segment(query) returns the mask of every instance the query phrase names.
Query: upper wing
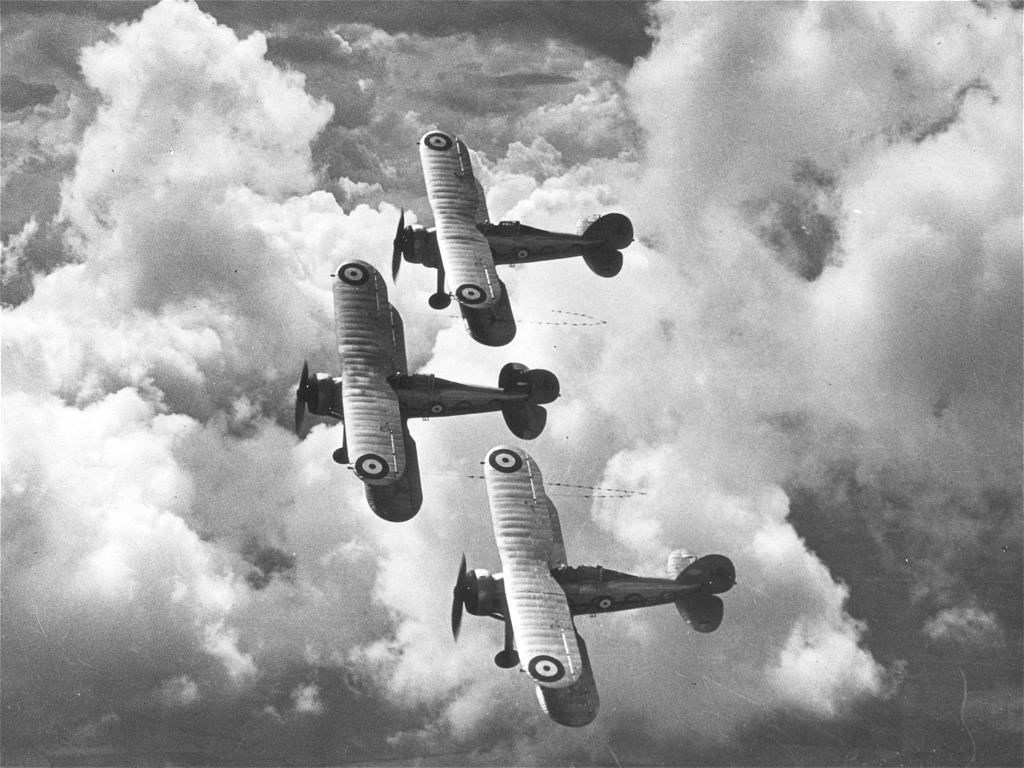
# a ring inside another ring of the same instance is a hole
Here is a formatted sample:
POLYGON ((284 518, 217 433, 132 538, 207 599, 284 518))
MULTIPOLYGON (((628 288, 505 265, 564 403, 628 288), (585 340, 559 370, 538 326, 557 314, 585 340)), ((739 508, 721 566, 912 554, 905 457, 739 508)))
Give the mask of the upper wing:
POLYGON ((404 371, 405 359, 400 320, 388 301, 384 280, 372 266, 363 261, 353 260, 339 265, 334 283, 336 336, 342 375, 342 393, 346 438, 356 474, 367 483, 378 485, 394 483, 405 471, 405 455, 403 428, 397 396, 387 379, 392 374, 404 371))
POLYGON ((481 308, 493 305, 501 296, 501 288, 488 242, 475 226, 481 208, 486 213, 486 205, 481 206, 481 199, 467 150, 463 142, 440 131, 430 131, 422 137, 419 144, 421 160, 429 201, 434 213, 437 243, 448 282, 459 302, 468 306, 481 308))
POLYGON ((584 666, 565 593, 549 572, 553 566, 565 563, 565 555, 557 513, 544 492, 541 474, 535 462, 523 451, 505 446, 492 449, 486 458, 485 475, 495 537, 502 563, 506 601, 522 665, 538 685, 553 688, 568 688, 583 674, 584 666))

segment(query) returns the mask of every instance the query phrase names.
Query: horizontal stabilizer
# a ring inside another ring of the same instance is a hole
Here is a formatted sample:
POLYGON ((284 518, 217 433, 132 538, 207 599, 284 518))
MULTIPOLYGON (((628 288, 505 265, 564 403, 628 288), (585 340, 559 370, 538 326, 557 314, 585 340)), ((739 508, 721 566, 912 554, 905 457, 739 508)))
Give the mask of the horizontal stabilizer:
POLYGON ((592 272, 598 276, 608 278, 616 276, 621 270, 623 265, 623 254, 617 250, 604 250, 596 252, 584 253, 583 259, 592 272))
POLYGON ((521 401, 502 404, 502 414, 509 429, 515 436, 525 440, 533 440, 541 434, 546 424, 547 414, 545 409, 541 406, 521 401))
POLYGON ((677 609, 684 620, 696 631, 702 633, 714 632, 721 624, 724 614, 724 603, 717 595, 707 594, 694 594, 684 596, 674 601, 677 609))

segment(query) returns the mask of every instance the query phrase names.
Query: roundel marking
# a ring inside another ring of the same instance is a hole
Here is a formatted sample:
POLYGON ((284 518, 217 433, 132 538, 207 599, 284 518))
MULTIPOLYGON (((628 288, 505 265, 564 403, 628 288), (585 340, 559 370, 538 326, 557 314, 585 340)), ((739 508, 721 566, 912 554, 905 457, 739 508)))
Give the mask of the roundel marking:
POLYGON ((338 271, 338 275, 341 280, 349 285, 358 286, 365 284, 368 280, 370 275, 367 269, 361 265, 353 263, 343 264, 338 271))
POLYGON ((528 249, 524 247, 519 248, 515 249, 514 254, 515 258, 521 260, 526 259, 530 255, 528 249))
POLYGON ((528 671, 533 678, 539 681, 548 683, 555 682, 563 678, 565 674, 565 669, 561 662, 553 657, 545 655, 540 655, 535 657, 529 662, 528 671))
POLYGON ((439 402, 431 402, 426 405, 426 410, 429 415, 437 416, 443 414, 445 410, 445 408, 443 404, 439 402))
POLYGON ((389 472, 389 464, 381 457, 372 453, 361 456, 355 463, 355 470, 358 475, 363 478, 376 480, 386 477, 389 472))
POLYGON ((483 302, 488 297, 482 288, 472 284, 465 284, 456 289, 456 296, 462 304, 475 305, 483 302))
POLYGON ((488 460, 490 465, 499 472, 506 473, 513 473, 521 469, 523 462, 519 455, 512 451, 507 449, 502 449, 492 453, 488 460))
POLYGON ((602 610, 606 610, 612 607, 613 601, 609 596, 603 596, 597 599, 596 606, 602 610))
POLYGON ((451 138, 444 134, 439 132, 433 132, 426 135, 423 140, 425 146, 433 150, 440 151, 448 151, 453 145, 451 138))

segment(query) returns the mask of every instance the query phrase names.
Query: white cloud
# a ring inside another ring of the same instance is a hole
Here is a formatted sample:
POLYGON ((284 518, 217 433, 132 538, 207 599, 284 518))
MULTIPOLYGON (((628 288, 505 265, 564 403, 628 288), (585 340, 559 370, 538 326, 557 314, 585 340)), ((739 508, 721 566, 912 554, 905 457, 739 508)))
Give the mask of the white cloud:
MULTIPOLYGON (((479 157, 493 215, 567 231, 581 215, 618 209, 632 217, 639 237, 616 279, 598 279, 579 260, 505 271, 520 332, 506 349, 482 349, 450 318, 424 309, 433 280, 408 265, 390 297, 404 315, 411 367, 472 383, 491 383, 509 359, 553 370, 563 385, 544 435, 527 445, 550 482, 643 490, 646 496, 594 500, 556 496, 571 561, 661 575, 671 548, 728 554, 739 571, 721 629, 708 637, 689 632, 672 607, 582 621, 603 700, 600 730, 721 742, 766 709, 794 706, 839 715, 862 697, 886 695, 886 672, 866 649, 864 625, 846 614, 848 594, 789 522, 785 481, 843 454, 880 468, 904 462, 916 481, 935 483, 930 461, 969 491, 968 473, 1019 450, 1020 320, 1019 186, 1009 187, 1019 135, 1019 73, 995 44, 1006 32, 1005 15, 993 14, 973 34, 943 21, 942 12, 824 5, 781 6, 755 18, 738 7, 673 5, 662 9, 658 45, 620 91, 602 71, 586 74, 597 85, 576 97, 555 99, 527 120, 535 132, 479 157), (779 262, 743 208, 792 184, 793 163, 808 156, 835 175, 845 257, 810 285, 779 262), (960 86, 986 66, 997 101, 981 89, 966 94, 948 131, 939 131, 960 86), (934 61, 920 45, 938 29, 954 51, 934 61), (616 154, 636 126, 643 131, 643 152, 616 154), (582 313, 607 324, 576 328, 562 312, 582 313), (954 181, 958 168, 971 168, 970 185, 954 181), (935 132, 916 144, 913 128, 935 132)), ((4 609, 35 669, 68 657, 97 670, 122 670, 103 705, 112 707, 125 691, 179 708, 287 680, 265 712, 331 713, 337 701, 327 683, 300 675, 312 664, 363 676, 345 689, 362 703, 379 693, 410 717, 395 744, 437 744, 488 737, 509 762, 556 761, 568 747, 607 761, 606 742, 549 725, 523 676, 494 668, 502 626, 467 616, 457 646, 447 627, 452 585, 461 552, 473 567, 498 567, 478 464, 489 447, 510 439, 498 415, 415 423, 426 500, 417 520, 395 527, 370 514, 357 479, 330 459, 341 429, 317 424, 300 444, 273 419, 286 411, 303 357, 317 370, 335 371, 329 275, 343 258, 365 258, 386 271, 399 206, 339 208, 332 195, 314 190, 309 145, 330 118, 330 107, 305 95, 302 78, 267 64, 262 34, 242 40, 188 3, 162 3, 84 54, 82 71, 104 99, 64 191, 63 213, 81 261, 40 279, 34 297, 4 315, 3 409, 4 609), (248 541, 279 553, 292 565, 255 590, 246 585, 248 541), (127 667, 116 648, 136 648, 127 667)), ((433 114, 392 92, 375 113, 405 116, 378 128, 409 154, 381 159, 386 182, 415 171, 414 140, 433 114)), ((394 71, 410 71, 425 40, 345 29, 352 56, 395 52, 394 71)), ((990 614, 951 609, 932 618, 924 632, 932 639, 986 629, 990 614)), ((61 661, 40 688, 57 711, 84 670, 61 661)), ((503 137, 516 127, 486 116, 472 130, 503 137)), ((467 35, 447 57, 454 70, 476 49, 467 35)), ((344 178, 353 200, 374 186, 344 178)), ((515 62, 522 51, 509 43, 497 52, 515 62)), ((411 90, 435 71, 428 68, 403 85, 411 90)))
POLYGON ((841 713, 860 697, 878 696, 883 690, 883 677, 877 664, 868 652, 860 645, 863 628, 847 623, 829 627, 811 627, 801 620, 795 627, 780 655, 778 667, 772 672, 772 681, 789 703, 817 714, 833 717, 841 713))
POLYGON ((986 649, 1003 646, 1005 640, 1003 630, 995 616, 973 605, 943 609, 932 616, 925 622, 922 631, 932 641, 938 643, 952 643, 977 649, 986 649))

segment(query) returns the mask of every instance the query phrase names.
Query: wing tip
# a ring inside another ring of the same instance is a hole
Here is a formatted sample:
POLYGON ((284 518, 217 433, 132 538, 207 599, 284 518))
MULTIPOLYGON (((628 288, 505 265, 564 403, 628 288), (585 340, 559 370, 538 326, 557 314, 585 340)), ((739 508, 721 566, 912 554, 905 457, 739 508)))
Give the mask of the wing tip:
POLYGON ((501 445, 491 449, 485 457, 485 472, 495 471, 504 474, 513 474, 520 471, 533 460, 524 450, 513 446, 501 445))

